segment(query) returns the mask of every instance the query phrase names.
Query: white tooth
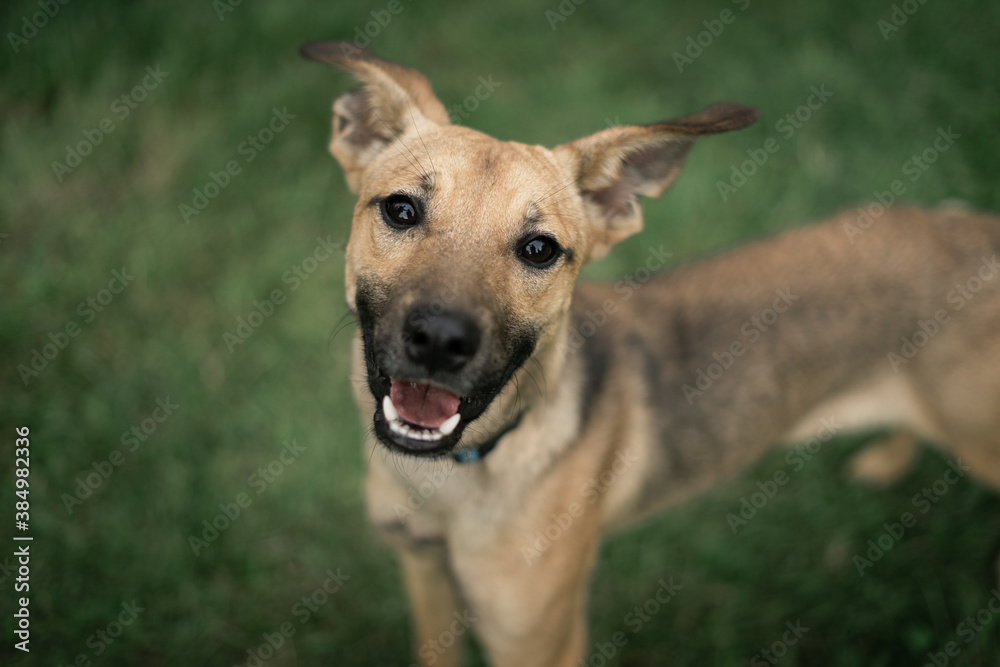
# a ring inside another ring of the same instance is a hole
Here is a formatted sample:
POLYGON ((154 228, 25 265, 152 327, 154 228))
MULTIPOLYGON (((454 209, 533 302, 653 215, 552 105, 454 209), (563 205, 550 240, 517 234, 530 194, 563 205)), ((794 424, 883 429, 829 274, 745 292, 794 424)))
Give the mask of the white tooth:
POLYGON ((385 395, 382 406, 385 417, 388 422, 395 422, 398 418, 398 413, 389 395, 385 395))
POLYGON ((454 432, 461 419, 460 414, 456 413, 440 425, 438 429, 443 436, 447 436, 454 432))

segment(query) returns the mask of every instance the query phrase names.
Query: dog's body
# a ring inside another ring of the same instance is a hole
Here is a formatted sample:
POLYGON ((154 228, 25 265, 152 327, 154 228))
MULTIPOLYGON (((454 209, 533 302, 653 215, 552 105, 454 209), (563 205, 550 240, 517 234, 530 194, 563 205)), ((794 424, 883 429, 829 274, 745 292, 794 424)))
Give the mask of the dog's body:
MULTIPOLYGON (((652 278, 645 269, 614 285, 573 285, 580 266, 641 227, 634 194, 658 195, 670 184, 695 136, 746 126, 756 115, 744 107, 717 105, 697 115, 651 127, 615 128, 553 150, 500 142, 450 124, 423 76, 340 42, 305 46, 304 54, 350 70, 367 85, 335 103, 332 148, 359 199, 347 257, 348 302, 360 321, 354 356, 356 395, 366 421, 374 415, 375 443, 419 458, 373 453, 367 487, 371 519, 400 553, 417 623, 418 653, 427 664, 457 665, 459 652, 441 649, 440 637, 471 624, 495 665, 575 665, 584 658, 586 585, 602 534, 712 487, 751 463, 774 443, 856 428, 891 427, 943 444, 980 478, 1000 489, 1000 220, 957 210, 889 210, 865 230, 850 215, 794 231, 652 278)), ((913 447, 896 445, 868 456, 867 469, 901 471, 913 447)))

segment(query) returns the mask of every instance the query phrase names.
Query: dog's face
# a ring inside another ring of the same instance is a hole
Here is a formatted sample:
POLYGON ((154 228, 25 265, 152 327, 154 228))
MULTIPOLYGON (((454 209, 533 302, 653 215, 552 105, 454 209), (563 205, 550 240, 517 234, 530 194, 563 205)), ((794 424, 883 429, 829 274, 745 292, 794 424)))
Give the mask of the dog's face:
POLYGON ((566 200, 553 184, 567 181, 550 152, 540 148, 503 143, 464 128, 427 126, 399 142, 403 151, 383 150, 361 181, 347 256, 348 300, 357 315, 363 338, 368 384, 376 400, 375 433, 384 444, 409 452, 430 454, 447 451, 460 441, 465 428, 480 416, 541 342, 551 337, 567 309, 574 279, 588 250, 588 239, 576 221, 582 217, 579 201, 566 200))
POLYGON ((735 105, 716 105, 694 116, 649 126, 613 128, 553 149, 501 141, 453 124, 422 74, 380 59, 345 41, 306 44, 302 54, 351 71, 365 85, 335 101, 331 151, 344 168, 349 186, 358 195, 346 263, 347 301, 359 321, 368 386, 375 400, 374 431, 380 441, 392 449, 414 455, 439 456, 460 444, 465 429, 491 408, 529 358, 557 349, 565 328, 573 284, 582 265, 641 228, 642 221, 635 194, 658 195, 671 183, 697 135, 736 129, 754 122, 756 111, 735 105))

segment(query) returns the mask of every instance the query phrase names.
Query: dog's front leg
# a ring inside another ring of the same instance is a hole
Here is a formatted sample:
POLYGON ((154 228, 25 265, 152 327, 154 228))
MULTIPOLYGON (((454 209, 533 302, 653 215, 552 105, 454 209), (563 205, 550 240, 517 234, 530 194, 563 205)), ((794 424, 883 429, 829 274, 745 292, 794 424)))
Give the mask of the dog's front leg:
POLYGON ((466 612, 494 667, 576 667, 585 656, 587 585, 597 550, 599 528, 596 516, 571 518, 569 526, 563 517, 570 517, 565 508, 551 507, 550 511, 529 513, 536 519, 518 521, 513 530, 505 530, 502 537, 477 544, 454 544, 451 556, 452 566, 461 589, 461 600, 469 606, 466 612), (549 542, 537 542, 552 522, 562 531, 558 538, 549 542))
POLYGON ((403 548, 399 553, 415 625, 416 650, 421 667, 456 667, 461 664, 463 642, 461 636, 466 631, 460 622, 456 632, 456 619, 460 619, 462 611, 458 602, 453 584, 442 554, 428 550, 414 550, 403 548))

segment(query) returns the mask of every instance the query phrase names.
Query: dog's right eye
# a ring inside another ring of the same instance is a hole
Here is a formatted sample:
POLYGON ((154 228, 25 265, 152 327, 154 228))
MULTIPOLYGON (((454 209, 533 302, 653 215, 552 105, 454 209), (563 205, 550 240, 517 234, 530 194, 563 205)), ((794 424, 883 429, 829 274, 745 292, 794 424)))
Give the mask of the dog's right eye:
POLYGON ((386 197, 381 204, 381 210, 383 218, 389 226, 398 229, 407 229, 419 223, 421 218, 418 205, 408 195, 396 194, 386 197))

